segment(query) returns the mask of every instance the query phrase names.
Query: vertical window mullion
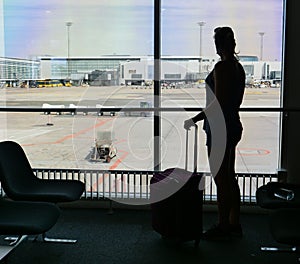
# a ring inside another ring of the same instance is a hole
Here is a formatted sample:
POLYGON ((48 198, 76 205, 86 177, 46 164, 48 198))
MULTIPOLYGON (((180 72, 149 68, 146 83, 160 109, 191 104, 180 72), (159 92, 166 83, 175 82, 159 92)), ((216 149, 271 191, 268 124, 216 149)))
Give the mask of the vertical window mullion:
POLYGON ((161 168, 161 148, 160 150, 161 144, 161 114, 160 110, 161 104, 160 88, 161 70, 161 0, 154 0, 154 154, 154 170, 158 172, 161 168))

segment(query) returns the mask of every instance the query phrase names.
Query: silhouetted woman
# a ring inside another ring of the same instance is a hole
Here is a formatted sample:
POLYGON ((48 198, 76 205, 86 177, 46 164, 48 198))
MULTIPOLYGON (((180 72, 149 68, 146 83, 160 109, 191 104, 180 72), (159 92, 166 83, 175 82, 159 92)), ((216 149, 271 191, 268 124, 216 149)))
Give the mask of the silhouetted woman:
MULTIPOLYGON (((211 90, 219 104, 221 110, 219 114, 223 114, 226 128, 226 133, 224 148, 224 156, 220 163, 220 167, 214 176, 217 189, 218 213, 219 217, 218 224, 213 227, 204 233, 204 239, 217 239, 231 236, 233 235, 242 236, 242 229, 240 223, 240 190, 235 175, 235 157, 236 147, 241 138, 243 128, 240 121, 239 110, 243 98, 245 86, 245 73, 243 68, 239 62, 235 50, 236 44, 233 30, 229 27, 219 27, 214 30, 214 36, 216 51, 220 57, 220 61, 216 63, 214 68, 210 74, 206 77, 206 87, 211 90)), ((207 117, 212 107, 214 99, 207 97, 206 108, 196 116, 185 121, 184 126, 187 130, 199 121, 204 119, 204 127, 207 137, 207 145, 210 167, 212 168, 211 152, 214 138, 209 123, 215 116, 207 117)))

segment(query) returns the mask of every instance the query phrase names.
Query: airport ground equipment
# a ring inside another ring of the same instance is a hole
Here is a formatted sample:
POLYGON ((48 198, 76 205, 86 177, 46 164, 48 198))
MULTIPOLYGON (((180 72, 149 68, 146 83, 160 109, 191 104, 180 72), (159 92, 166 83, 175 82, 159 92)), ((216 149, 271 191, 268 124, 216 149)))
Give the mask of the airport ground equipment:
POLYGON ((87 115, 88 113, 88 107, 86 106, 78 106, 74 104, 70 103, 72 104, 69 104, 69 108, 75 108, 76 110, 73 112, 71 112, 71 115, 76 115, 78 111, 77 110, 77 108, 82 108, 83 115, 87 115))
MULTIPOLYGON (((96 104, 96 108, 99 109, 98 114, 97 112, 98 116, 103 116, 105 112, 103 108, 104 106, 100 104, 96 104)), ((109 114, 111 116, 115 116, 116 114, 116 112, 114 111, 110 111, 109 114)), ((114 106, 110 106, 110 108, 114 108, 114 106)))
MULTIPOLYGON (((42 108, 47 108, 47 109, 51 108, 58 109, 60 108, 63 109, 66 107, 63 105, 57 105, 45 103, 43 103, 42 108)), ((46 115, 50 115, 51 113, 51 111, 45 111, 44 114, 46 115)), ((56 112, 57 115, 59 115, 63 112, 56 112)))
POLYGON ((111 159, 115 157, 117 153, 117 149, 116 148, 113 144, 114 137, 112 132, 110 131, 98 131, 97 134, 97 138, 95 139, 95 143, 94 150, 92 156, 92 160, 96 161, 100 161, 110 163, 111 159))

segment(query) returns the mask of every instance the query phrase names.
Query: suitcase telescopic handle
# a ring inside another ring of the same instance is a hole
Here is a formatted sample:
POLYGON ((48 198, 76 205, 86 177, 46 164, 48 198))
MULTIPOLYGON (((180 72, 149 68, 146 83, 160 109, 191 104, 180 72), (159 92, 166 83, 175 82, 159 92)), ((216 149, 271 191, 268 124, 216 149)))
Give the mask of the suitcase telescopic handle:
MULTIPOLYGON (((198 152, 198 126, 196 123, 194 126, 195 131, 194 142, 194 163, 193 172, 197 172, 197 168, 198 152)), ((188 154, 189 136, 189 129, 186 129, 186 147, 185 164, 185 168, 187 171, 188 167, 188 154)))

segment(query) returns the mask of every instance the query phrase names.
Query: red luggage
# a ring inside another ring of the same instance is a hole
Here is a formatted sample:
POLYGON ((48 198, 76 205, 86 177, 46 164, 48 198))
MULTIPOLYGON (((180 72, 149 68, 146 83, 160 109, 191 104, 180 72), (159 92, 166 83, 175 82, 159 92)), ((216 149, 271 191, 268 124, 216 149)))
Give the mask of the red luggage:
POLYGON ((197 143, 198 129, 195 125, 194 167, 194 171, 192 172, 187 170, 188 150, 188 130, 186 134, 186 156, 185 169, 175 168, 169 168, 162 172, 158 172, 154 174, 150 182, 150 195, 152 218, 152 226, 155 231, 162 235, 162 237, 171 239, 179 243, 187 241, 195 241, 195 245, 199 244, 203 229, 202 222, 203 192, 199 187, 200 186, 201 174, 197 172, 197 143))

